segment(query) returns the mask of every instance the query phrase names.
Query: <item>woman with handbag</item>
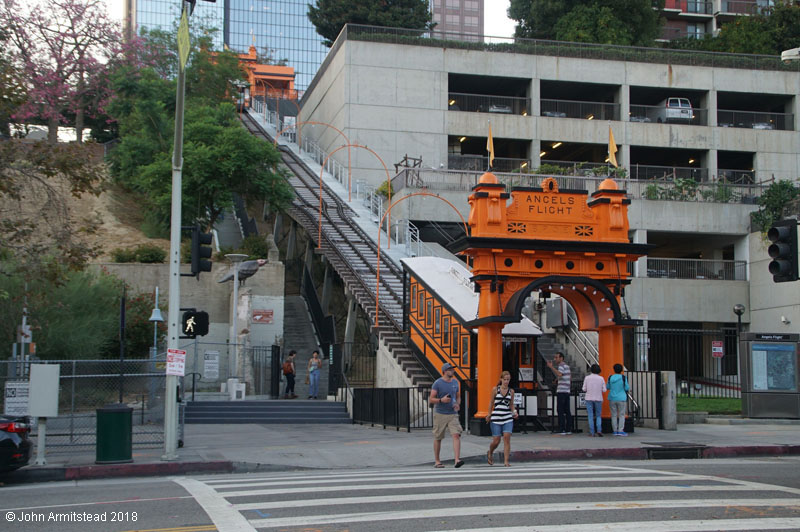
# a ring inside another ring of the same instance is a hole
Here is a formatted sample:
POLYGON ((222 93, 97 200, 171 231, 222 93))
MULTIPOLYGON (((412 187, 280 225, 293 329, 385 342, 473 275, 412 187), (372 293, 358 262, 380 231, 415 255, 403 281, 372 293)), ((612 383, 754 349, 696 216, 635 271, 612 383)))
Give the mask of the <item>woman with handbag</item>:
POLYGON ((308 370, 307 383, 309 383, 309 398, 317 399, 322 362, 316 349, 312 354, 312 356, 308 363, 308 370))
POLYGON ((490 412, 486 417, 486 421, 490 423, 493 438, 487 453, 487 461, 489 465, 493 465, 493 453, 499 445, 502 434, 504 446, 504 463, 506 467, 510 466, 509 460, 510 456, 510 440, 513 429, 513 422, 518 416, 514 402, 514 390, 509 387, 511 376, 508 371, 503 371, 488 411, 490 412))

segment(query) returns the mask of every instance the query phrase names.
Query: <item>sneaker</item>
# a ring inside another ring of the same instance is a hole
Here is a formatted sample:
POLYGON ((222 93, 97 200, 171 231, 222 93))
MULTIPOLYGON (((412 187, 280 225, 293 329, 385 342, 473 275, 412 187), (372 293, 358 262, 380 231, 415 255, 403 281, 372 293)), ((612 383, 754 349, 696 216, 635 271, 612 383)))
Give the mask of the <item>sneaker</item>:
POLYGON ((598 436, 596 437, 602 437, 604 436, 603 433, 599 432, 595 434, 598 436))
POLYGON ((560 435, 566 435, 571 433, 565 432, 561 432, 560 435))
POLYGON ((619 432, 618 435, 621 436, 627 437, 628 435, 627 433, 623 432, 619 432))
POLYGON ((571 431, 568 431, 564 434, 569 435, 573 434, 572 433, 571 431))

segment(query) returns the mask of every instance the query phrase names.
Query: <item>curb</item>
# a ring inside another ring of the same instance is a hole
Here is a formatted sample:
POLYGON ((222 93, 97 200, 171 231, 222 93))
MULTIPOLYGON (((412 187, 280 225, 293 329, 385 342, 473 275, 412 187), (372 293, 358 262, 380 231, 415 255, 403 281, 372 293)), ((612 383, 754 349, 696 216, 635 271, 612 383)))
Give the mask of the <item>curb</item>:
POLYGON ((234 464, 229 461, 215 461, 211 462, 159 462, 136 464, 137 463, 105 465, 63 466, 35 468, 24 468, 0 477, 0 485, 7 484, 97 479, 108 478, 164 476, 186 474, 215 473, 231 473, 235 472, 234 464))

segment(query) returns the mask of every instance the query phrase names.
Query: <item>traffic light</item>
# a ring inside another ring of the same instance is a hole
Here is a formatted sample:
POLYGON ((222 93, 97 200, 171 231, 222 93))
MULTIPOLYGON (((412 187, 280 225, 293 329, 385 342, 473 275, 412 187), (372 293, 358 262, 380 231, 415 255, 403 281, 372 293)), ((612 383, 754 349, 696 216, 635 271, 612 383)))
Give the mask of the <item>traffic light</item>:
POLYGON ((209 318, 207 312, 201 311, 186 311, 182 317, 182 330, 184 337, 190 338, 194 338, 197 336, 204 336, 208 334, 209 324, 209 318))
POLYGON ((798 259, 797 220, 791 219, 776 222, 767 232, 767 237, 772 243, 768 248, 768 254, 773 259, 769 264, 768 268, 773 277, 773 282, 789 282, 798 280, 798 259))
POLYGON ((212 253, 210 246, 212 239, 212 234, 201 232, 201 228, 197 225, 192 228, 191 255, 191 272, 193 276, 199 277, 200 272, 210 272, 212 268, 211 261, 205 259, 211 259, 212 253))

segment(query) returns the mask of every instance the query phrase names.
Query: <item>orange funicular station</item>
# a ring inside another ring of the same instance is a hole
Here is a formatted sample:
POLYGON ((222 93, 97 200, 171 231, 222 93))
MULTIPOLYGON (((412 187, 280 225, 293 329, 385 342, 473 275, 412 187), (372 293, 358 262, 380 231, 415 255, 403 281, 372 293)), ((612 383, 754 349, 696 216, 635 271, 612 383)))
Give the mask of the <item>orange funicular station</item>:
POLYGON ((580 330, 596 331, 598 335, 599 361, 603 376, 610 376, 614 363, 623 363, 622 329, 638 324, 623 314, 619 302, 630 277, 629 263, 646 254, 648 245, 629 243, 627 210, 630 200, 612 179, 605 179, 591 196, 584 190, 560 190, 554 177, 545 179, 540 187, 517 187, 508 192, 493 173, 484 173, 470 195, 469 234, 456 244, 472 265, 472 281, 479 298, 477 318, 465 325, 477 330, 477 362, 475 376, 477 392, 477 410, 474 421, 483 419, 502 370, 502 330, 506 324, 520 321, 524 301, 532 291, 562 296, 575 309, 580 330))

